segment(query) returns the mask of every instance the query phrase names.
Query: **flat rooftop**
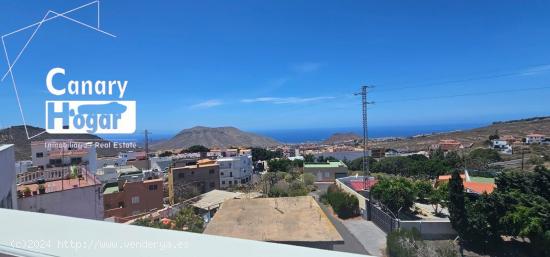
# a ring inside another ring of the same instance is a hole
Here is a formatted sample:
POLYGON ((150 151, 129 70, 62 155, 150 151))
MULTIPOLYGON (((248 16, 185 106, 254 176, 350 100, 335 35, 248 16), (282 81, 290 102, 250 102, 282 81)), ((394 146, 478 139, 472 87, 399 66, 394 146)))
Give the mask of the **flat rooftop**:
POLYGON ((299 197, 265 198, 247 199, 231 199, 224 202, 212 220, 205 229, 204 234, 216 235, 255 240, 275 242, 343 242, 343 239, 328 218, 321 209, 315 200, 310 196, 301 196, 299 197))
POLYGON ((199 199, 193 204, 192 204, 194 207, 207 210, 212 207, 216 207, 220 204, 227 200, 236 198, 244 194, 242 193, 232 192, 220 190, 213 190, 209 192, 208 192, 197 197, 199 199))
MULTIPOLYGON (((89 175, 87 179, 85 175, 82 179, 77 178, 67 179, 60 180, 48 181, 43 184, 45 187, 46 193, 49 193, 69 190, 91 186, 100 185, 101 183, 94 178, 89 175)), ((27 186, 31 191, 38 191, 39 184, 36 183, 32 184, 18 185, 16 190, 20 190, 23 192, 27 186)))
POLYGON ((317 163, 304 163, 304 168, 330 168, 345 167, 345 165, 343 162, 339 161, 335 162, 317 163))

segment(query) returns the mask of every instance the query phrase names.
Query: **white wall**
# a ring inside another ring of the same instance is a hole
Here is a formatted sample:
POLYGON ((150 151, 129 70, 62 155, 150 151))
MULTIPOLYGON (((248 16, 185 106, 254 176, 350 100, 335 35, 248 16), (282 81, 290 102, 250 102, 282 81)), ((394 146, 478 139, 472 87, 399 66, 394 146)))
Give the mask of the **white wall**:
POLYGON ((253 166, 251 156, 237 156, 233 157, 227 157, 218 159, 217 162, 220 166, 220 188, 226 188, 230 186, 229 181, 233 183, 230 185, 235 185, 235 181, 237 181, 237 184, 241 184, 241 179, 249 178, 249 183, 252 177, 253 166))
POLYGON ((1 207, 6 207, 11 204, 11 208, 17 208, 15 183, 16 177, 14 145, 0 145, 0 205, 6 205, 1 207))
POLYGON ((73 217, 99 220, 103 220, 104 209, 103 206, 103 196, 101 188, 101 183, 97 185, 70 189, 62 191, 40 194, 29 197, 18 198, 18 202, 19 210, 37 212, 42 212, 50 214, 54 214, 73 217))

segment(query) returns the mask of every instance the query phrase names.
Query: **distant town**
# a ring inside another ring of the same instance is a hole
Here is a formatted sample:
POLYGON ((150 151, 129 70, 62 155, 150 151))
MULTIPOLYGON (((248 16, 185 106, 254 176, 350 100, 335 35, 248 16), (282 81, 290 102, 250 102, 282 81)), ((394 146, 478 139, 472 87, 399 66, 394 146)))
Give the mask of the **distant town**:
POLYGON ((513 241, 521 246, 513 248, 519 257, 546 250, 537 244, 545 238, 542 232, 548 231, 548 223, 525 224, 508 221, 509 215, 524 215, 518 210, 525 210, 526 220, 548 219, 548 183, 550 160, 550 138, 539 131, 547 130, 548 117, 522 122, 541 129, 509 134, 504 126, 484 137, 463 139, 450 137, 453 133, 437 134, 438 142, 405 148, 380 147, 379 141, 390 147, 395 139, 378 140, 368 145, 364 159, 362 138, 356 135, 336 135, 322 143, 279 144, 262 147, 208 147, 198 144, 183 148, 159 149, 137 148, 131 151, 118 151, 115 155, 99 154, 98 144, 86 139, 47 139, 30 142, 30 155, 28 159, 15 159, 16 144, 0 145, 0 166, 10 170, 1 181, 0 207, 27 211, 133 225, 287 244, 354 253, 381 256, 404 247, 399 240, 410 237, 417 251, 433 251, 455 257, 458 251, 468 251, 470 256, 484 256, 475 248, 493 244, 503 248, 490 250, 496 252, 509 249, 513 241), (463 249, 453 239, 463 237, 467 247, 463 249), (536 202, 543 210, 531 210, 536 202), (511 196, 514 203, 502 203, 511 196), (537 225, 530 233, 521 232, 537 225))

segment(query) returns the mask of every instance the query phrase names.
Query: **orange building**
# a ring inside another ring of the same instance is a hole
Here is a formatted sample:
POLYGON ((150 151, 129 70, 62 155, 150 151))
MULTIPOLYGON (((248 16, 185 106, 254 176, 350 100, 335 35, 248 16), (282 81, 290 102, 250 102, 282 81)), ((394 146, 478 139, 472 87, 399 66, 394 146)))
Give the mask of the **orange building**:
POLYGON ((117 183, 110 183, 105 185, 103 196, 104 204, 104 218, 112 217, 123 218, 133 216, 156 209, 163 209, 163 178, 158 179, 133 181, 129 180, 122 180, 117 183))

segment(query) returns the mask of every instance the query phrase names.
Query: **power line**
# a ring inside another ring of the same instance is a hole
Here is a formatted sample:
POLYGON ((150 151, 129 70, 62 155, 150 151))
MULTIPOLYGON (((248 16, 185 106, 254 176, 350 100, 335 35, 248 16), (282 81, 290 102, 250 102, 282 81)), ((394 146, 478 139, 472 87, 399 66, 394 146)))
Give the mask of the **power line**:
POLYGON ((377 101, 376 103, 389 103, 402 102, 415 101, 430 100, 461 97, 472 96, 480 96, 497 94, 517 92, 532 91, 539 90, 550 89, 550 86, 546 86, 544 87, 537 87, 518 89, 502 90, 482 92, 477 92, 458 94, 450 95, 434 96, 410 98, 377 101))
POLYGON ((550 66, 536 66, 534 67, 527 68, 521 71, 512 72, 496 74, 483 75, 467 78, 451 80, 446 80, 438 82, 431 82, 414 84, 410 84, 405 86, 384 88, 375 90, 373 90, 373 93, 381 92, 394 91, 406 89, 410 89, 428 87, 435 87, 441 85, 454 84, 473 81, 494 79, 528 75, 550 71, 550 66))

